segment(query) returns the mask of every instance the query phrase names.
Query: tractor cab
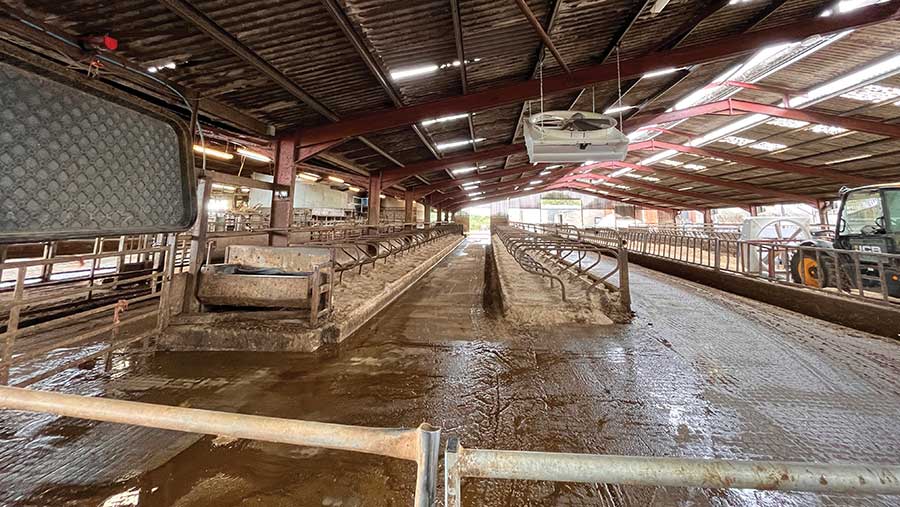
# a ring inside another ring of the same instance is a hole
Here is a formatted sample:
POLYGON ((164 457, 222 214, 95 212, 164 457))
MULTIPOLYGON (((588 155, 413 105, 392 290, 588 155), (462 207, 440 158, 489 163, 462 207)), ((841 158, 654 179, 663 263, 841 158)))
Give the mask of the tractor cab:
POLYGON ((835 231, 834 248, 841 250, 854 250, 875 253, 898 253, 898 245, 900 245, 900 183, 896 184, 873 185, 852 189, 842 190, 840 209, 835 231))
POLYGON ((900 259, 877 254, 896 254, 900 252, 900 183, 867 186, 840 190, 841 201, 833 243, 818 239, 800 242, 798 251, 791 257, 791 274, 794 282, 817 288, 836 287, 842 290, 863 287, 874 292, 882 291, 892 297, 900 297, 900 259), (858 256, 840 252, 859 251, 858 256), (806 249, 802 247, 815 247, 815 249, 806 249))

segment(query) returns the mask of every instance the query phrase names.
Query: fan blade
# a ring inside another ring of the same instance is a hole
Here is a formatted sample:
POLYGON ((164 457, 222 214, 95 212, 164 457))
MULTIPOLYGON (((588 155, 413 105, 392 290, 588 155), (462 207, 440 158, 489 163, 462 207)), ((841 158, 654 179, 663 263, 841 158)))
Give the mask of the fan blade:
POLYGON ((575 130, 582 131, 601 130, 610 128, 613 126, 609 120, 605 119, 579 119, 575 120, 573 119, 571 123, 575 130))

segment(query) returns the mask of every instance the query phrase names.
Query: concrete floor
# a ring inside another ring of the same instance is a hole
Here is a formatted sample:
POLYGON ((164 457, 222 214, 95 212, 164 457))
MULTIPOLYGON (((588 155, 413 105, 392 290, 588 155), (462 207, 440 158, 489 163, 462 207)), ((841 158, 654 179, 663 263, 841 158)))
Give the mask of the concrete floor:
MULTIPOLYGON (((898 463, 900 446, 895 426, 900 417, 900 350, 898 344, 634 267, 631 278, 636 319, 633 324, 600 328, 516 329, 485 315, 482 304, 484 240, 467 241, 416 286, 342 345, 316 354, 163 353, 146 362, 122 357, 111 379, 96 371, 74 371, 42 387, 147 401, 313 420, 380 426, 414 426, 425 420, 461 437, 464 446, 516 449, 677 456, 898 463)), ((412 464, 370 456, 243 441, 234 441, 23 414, 3 413, 0 428, 0 505, 206 506, 269 505, 410 505, 414 470, 412 464)), ((898 505, 900 498, 833 496, 746 491, 715 491, 471 480, 464 487, 465 505, 898 505)))

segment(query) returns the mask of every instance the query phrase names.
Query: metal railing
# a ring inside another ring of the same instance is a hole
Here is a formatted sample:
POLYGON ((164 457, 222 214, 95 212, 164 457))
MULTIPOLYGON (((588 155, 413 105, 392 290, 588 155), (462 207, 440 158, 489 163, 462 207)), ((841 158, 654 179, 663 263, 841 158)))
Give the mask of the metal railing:
MULTIPOLYGON (((208 233, 229 232, 242 232, 263 231, 270 228, 270 208, 251 208, 213 212, 208 213, 208 224, 207 229, 208 233)), ((354 208, 293 208, 292 227, 324 227, 345 224, 349 225, 362 223, 365 218, 354 208)))
POLYGON ((438 223, 426 223, 362 225, 346 225, 303 227, 294 227, 286 229, 267 229, 262 231, 209 233, 207 241, 206 260, 210 263, 218 241, 225 239, 229 240, 272 232, 289 235, 288 246, 302 246, 332 248, 338 253, 334 268, 341 282, 345 270, 358 269, 361 274, 365 266, 375 267, 380 260, 387 262, 389 258, 405 254, 445 236, 455 234, 461 235, 463 231, 461 224, 436 222, 438 223))
POLYGON ((892 254, 803 246, 794 240, 735 240, 712 237, 698 237, 676 234, 598 229, 590 233, 604 238, 623 240, 630 252, 662 258, 769 281, 808 288, 884 304, 900 304, 900 254, 892 254))
POLYGON ((561 275, 577 277, 588 283, 592 288, 601 283, 608 290, 619 294, 619 304, 625 312, 631 312, 631 291, 628 279, 628 252, 620 240, 587 234, 574 226, 559 224, 528 224, 510 221, 510 227, 542 236, 548 248, 539 249, 550 254, 544 256, 550 263, 558 268, 561 275), (601 274, 595 274, 598 269, 607 269, 601 274), (604 259, 610 259, 612 263, 605 263, 604 259))
POLYGON ((627 251, 619 241, 588 237, 572 226, 529 224, 512 222, 507 226, 495 226, 491 231, 499 237, 505 248, 524 270, 548 279, 552 289, 555 281, 559 286, 562 300, 566 302, 567 292, 564 280, 580 280, 588 293, 602 286, 619 295, 618 304, 625 313, 630 312, 630 296, 627 251), (613 283, 615 275, 618 283, 613 283), (608 264, 605 259, 612 259, 608 264))
MULTIPOLYGON (((449 437, 444 457, 444 507, 462 507, 461 489, 463 478, 613 484, 659 487, 688 487, 718 489, 752 489, 830 493, 873 494, 900 494, 900 466, 877 464, 836 464, 659 457, 647 457, 462 448, 457 437, 449 437)), ((425 423, 415 429, 375 428, 231 413, 38 391, 11 387, 0 387, 0 408, 55 414, 62 416, 146 427, 372 454, 415 462, 417 466, 414 505, 418 507, 435 507, 437 498, 437 474, 441 431, 425 423)))
POLYGON ((688 487, 716 489, 755 489, 827 493, 900 494, 900 466, 868 464, 822 464, 774 461, 748 461, 684 458, 648 457, 474 449, 466 449, 452 436, 448 441, 445 454, 445 507, 461 507, 461 484, 464 477, 492 479, 614 484, 648 486, 688 487))
POLYGON ((0 386, 0 408, 47 413, 63 416, 185 432, 225 436, 271 442, 373 454, 416 462, 417 468, 414 506, 419 507, 432 507, 435 503, 437 484, 437 468, 440 451, 440 430, 424 424, 415 429, 375 428, 241 414, 72 395, 0 386))
POLYGON ((16 382, 17 386, 29 385, 68 369, 104 357, 104 364, 109 368, 113 352, 141 340, 147 349, 151 338, 168 324, 170 289, 177 262, 185 263, 183 242, 173 234, 122 237, 114 251, 104 251, 104 238, 94 239, 94 254, 51 255, 43 259, 13 260, 0 263, 0 272, 15 274, 14 281, 0 300, 0 317, 5 325, 0 338, 0 385, 9 383, 12 368, 20 367, 25 378, 16 382), (65 362, 53 361, 50 369, 39 369, 40 363, 58 349, 77 347, 90 351, 65 362), (70 333, 67 326, 78 326, 78 330, 70 333), (41 273, 40 277, 29 277, 29 273, 41 273), (147 324, 155 317, 155 324, 147 324), (60 279, 53 278, 55 272, 60 279))

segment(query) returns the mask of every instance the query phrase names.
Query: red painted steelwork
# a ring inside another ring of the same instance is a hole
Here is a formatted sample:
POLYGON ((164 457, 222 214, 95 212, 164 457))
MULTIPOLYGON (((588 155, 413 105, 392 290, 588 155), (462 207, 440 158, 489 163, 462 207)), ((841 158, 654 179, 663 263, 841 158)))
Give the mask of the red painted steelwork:
POLYGON ((636 151, 648 149, 655 150, 671 150, 705 157, 718 158, 750 166, 770 169, 782 172, 800 174, 808 176, 824 178, 844 184, 850 183, 867 184, 879 183, 872 179, 826 168, 802 165, 743 155, 706 148, 688 146, 661 141, 653 140, 629 145, 629 151, 636 151))
POLYGON ((310 146, 304 146, 300 148, 297 158, 297 162, 301 162, 308 159, 337 145, 341 144, 344 140, 338 140, 334 141, 331 141, 310 146))
POLYGON ((680 171, 653 167, 649 167, 637 164, 625 162, 608 162, 606 167, 627 167, 643 172, 656 173, 679 178, 690 181, 748 192, 757 195, 766 195, 790 200, 796 202, 815 202, 814 198, 808 196, 775 190, 740 182, 702 175, 686 171, 680 171))
POLYGON ((444 169, 451 169, 457 165, 503 157, 525 151, 525 144, 512 144, 510 145, 501 145, 496 147, 475 152, 469 152, 458 156, 412 164, 402 167, 394 168, 383 171, 384 186, 388 186, 398 183, 407 178, 417 175, 444 169))
POLYGON ((539 170, 540 167, 530 166, 522 166, 478 174, 474 174, 470 176, 453 180, 447 180, 426 186, 418 187, 412 189, 420 196, 427 195, 435 191, 454 187, 486 179, 490 179, 539 170))
POLYGON ((728 99, 656 115, 649 114, 637 116, 628 121, 629 127, 649 125, 654 125, 696 117, 701 115, 723 113, 730 114, 757 113, 775 117, 791 119, 813 123, 836 126, 851 130, 895 138, 900 138, 900 126, 896 125, 849 117, 798 109, 781 107, 741 100, 728 99))
MULTIPOLYGON (((621 78, 633 77, 668 66, 680 67, 734 57, 759 48, 775 44, 802 40, 810 36, 837 32, 898 18, 900 14, 900 0, 892 0, 883 4, 871 6, 838 16, 819 17, 777 27, 724 38, 714 42, 658 52, 621 62, 621 78)), ((512 103, 519 103, 541 95, 541 83, 537 80, 529 80, 459 96, 368 114, 326 125, 295 131, 298 141, 305 146, 411 124, 426 119, 447 115, 478 111, 512 103)), ((550 94, 578 89, 617 78, 617 66, 615 62, 588 67, 568 74, 546 77, 543 81, 543 93, 550 94)))
POLYGON ((277 151, 276 155, 273 182, 274 184, 271 203, 270 228, 281 230, 269 233, 269 245, 274 246, 287 246, 289 241, 289 234, 284 230, 290 227, 293 215, 293 200, 296 177, 295 160, 295 142, 291 139, 282 139, 277 141, 277 151))
MULTIPOLYGON (((620 189, 602 186, 596 188, 607 192, 611 192, 635 199, 644 200, 661 203, 674 209, 702 209, 702 207, 698 207, 682 202, 670 201, 664 198, 646 195, 636 194, 620 189)), ((608 179, 604 176, 600 176, 588 173, 580 173, 566 176, 556 181, 555 184, 559 184, 584 183, 576 181, 578 179, 608 179)))
POLYGON ((542 26, 539 20, 536 18, 525 0, 515 0, 523 14, 532 26, 535 32, 541 39, 544 45, 551 53, 561 68, 567 73, 572 73, 570 69, 555 46, 552 40, 542 26))

